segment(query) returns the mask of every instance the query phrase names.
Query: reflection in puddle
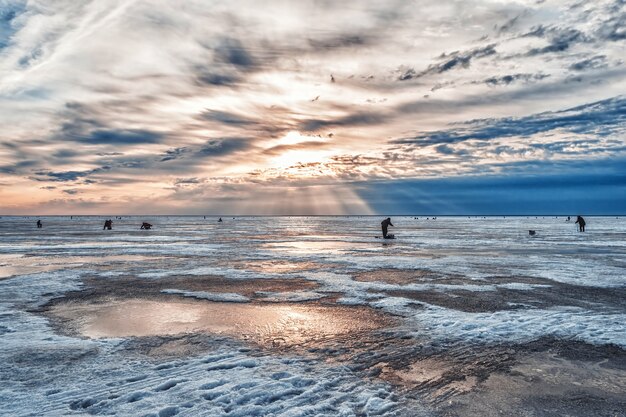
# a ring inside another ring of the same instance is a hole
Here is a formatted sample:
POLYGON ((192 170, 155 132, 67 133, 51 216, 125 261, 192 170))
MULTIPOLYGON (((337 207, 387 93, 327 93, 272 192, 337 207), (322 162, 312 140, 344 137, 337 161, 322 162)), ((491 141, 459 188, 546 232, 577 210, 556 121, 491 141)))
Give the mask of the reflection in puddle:
POLYGON ((69 321, 70 326, 89 338, 174 335, 184 333, 204 333, 221 334, 254 341, 261 344, 284 345, 292 345, 357 332, 361 332, 380 328, 389 324, 390 320, 368 309, 362 308, 286 305, 263 305, 208 302, 193 300, 159 301, 140 299, 126 299, 122 300, 109 300, 105 303, 58 304, 51 309, 51 315, 69 321))
POLYGON ((57 257, 51 256, 26 256, 19 254, 0 254, 0 279, 20 275, 24 275, 79 267, 85 264, 95 265, 113 262, 141 261, 149 259, 157 259, 153 257, 130 255, 92 256, 61 256, 57 257))
POLYGON ((321 241, 309 240, 305 240, 301 241, 273 242, 265 245, 276 250, 285 250, 289 252, 300 253, 309 253, 324 252, 340 250, 353 250, 357 246, 363 247, 364 246, 371 246, 371 244, 366 242, 354 242, 330 240, 321 241))

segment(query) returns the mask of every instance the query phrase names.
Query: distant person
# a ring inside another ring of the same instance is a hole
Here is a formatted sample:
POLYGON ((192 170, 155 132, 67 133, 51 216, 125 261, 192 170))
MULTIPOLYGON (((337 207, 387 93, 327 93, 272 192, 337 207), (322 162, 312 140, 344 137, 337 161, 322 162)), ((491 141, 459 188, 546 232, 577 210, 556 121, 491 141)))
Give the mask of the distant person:
POLYGON ((536 235, 536 231, 534 230, 529 230, 528 233, 529 231, 529 236, 534 236, 536 235))
POLYGON ((109 219, 105 221, 104 225, 103 230, 112 230, 112 221, 113 220, 109 219))
POLYGON ((41 220, 37 220, 37 228, 42 228, 43 226, 41 220))
POLYGON ((381 222, 383 238, 387 239, 389 238, 393 239, 395 237, 392 235, 388 235, 388 226, 390 226, 394 227, 395 226, 391 223, 391 219, 389 217, 381 222))
POLYGON ((144 222, 143 222, 140 228, 140 229, 149 230, 151 229, 152 225, 150 223, 144 222))
POLYGON ((568 222, 571 221, 571 217, 569 216, 568 216, 566 221, 568 222))
POLYGON ((222 218, 220 217, 218 220, 218 222, 223 222, 222 218))
POLYGON ((585 227, 586 223, 583 217, 581 216, 577 216, 577 219, 575 223, 579 225, 579 232, 585 232, 585 227))

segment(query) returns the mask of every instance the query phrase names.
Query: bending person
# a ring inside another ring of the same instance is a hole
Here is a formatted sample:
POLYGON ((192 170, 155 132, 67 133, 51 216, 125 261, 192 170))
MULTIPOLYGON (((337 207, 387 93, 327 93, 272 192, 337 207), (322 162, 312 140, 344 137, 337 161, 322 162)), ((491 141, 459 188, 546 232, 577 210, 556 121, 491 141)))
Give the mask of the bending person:
POLYGON ((388 226, 390 226, 394 227, 389 217, 381 222, 383 237, 383 238, 387 239, 388 238, 393 238, 393 235, 389 235, 388 237, 388 226))

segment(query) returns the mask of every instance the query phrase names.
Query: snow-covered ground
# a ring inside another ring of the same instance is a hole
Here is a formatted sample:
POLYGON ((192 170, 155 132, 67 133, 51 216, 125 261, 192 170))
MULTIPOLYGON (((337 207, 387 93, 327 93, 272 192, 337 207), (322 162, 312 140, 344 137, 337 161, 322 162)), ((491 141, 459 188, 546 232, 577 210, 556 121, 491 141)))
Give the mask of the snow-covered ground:
MULTIPOLYGON (((113 221, 113 231, 102 230, 103 217, 42 217, 43 229, 35 228, 37 218, 3 217, 0 221, 0 399, 0 415, 76 415, 99 414, 168 416, 177 415, 287 415, 429 415, 429 411, 382 379, 365 375, 347 364, 289 352, 271 352, 224 336, 198 335, 191 342, 197 349, 177 356, 175 338, 159 345, 172 346, 173 354, 162 355, 146 354, 133 338, 90 339, 68 332, 60 332, 40 309, 52 300, 85 287, 85 280, 102 281, 129 277, 155 283, 174 277, 197 279, 210 275, 241 283, 266 279, 306 280, 315 284, 315 288, 284 288, 279 291, 258 291, 254 296, 257 302, 307 303, 335 297, 336 304, 368 306, 397 317, 397 325, 389 331, 432 345, 462 342, 473 345, 523 342, 545 337, 626 348, 626 310, 623 302, 611 301, 611 291, 623 291, 626 284, 626 218, 587 217, 587 232, 581 233, 563 217, 487 217, 392 218, 396 240, 378 239, 381 217, 225 217, 221 224, 211 217, 126 217, 113 221), (512 297, 509 303, 471 309, 454 307, 475 296, 487 302, 496 297, 512 297), (390 278, 398 270, 419 271, 419 279, 398 282, 390 278), (384 271, 370 279, 354 279, 360 274, 384 271), (153 230, 138 230, 143 220, 154 224, 153 230), (538 232, 533 238, 528 235, 529 228, 538 232)), ((250 301, 250 294, 240 294, 230 286, 228 291, 202 291, 167 285, 159 292, 164 297, 243 303, 250 301)))

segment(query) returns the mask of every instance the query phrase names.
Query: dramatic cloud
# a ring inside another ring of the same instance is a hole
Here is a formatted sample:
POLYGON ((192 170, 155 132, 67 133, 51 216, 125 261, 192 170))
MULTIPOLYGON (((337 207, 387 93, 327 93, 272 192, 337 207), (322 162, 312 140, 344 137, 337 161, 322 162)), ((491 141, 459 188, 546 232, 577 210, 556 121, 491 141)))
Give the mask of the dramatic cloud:
MULTIPOLYGON (((578 1, 574 0, 496 2, 485 0, 451 1, 350 0, 343 2, 305 0, 296 2, 237 0, 209 4, 202 0, 184 1, 0 0, 0 121, 4 129, 0 141, 0 213, 131 211, 202 213, 210 211, 282 214, 387 211, 383 188, 403 190, 402 195, 433 193, 440 199, 469 176, 474 191, 454 203, 455 211, 483 207, 472 201, 487 196, 482 190, 494 184, 508 192, 507 202, 528 184, 514 178, 530 178, 536 170, 548 171, 556 189, 565 175, 586 182, 583 167, 598 169, 612 160, 624 160, 626 129, 626 69, 623 52, 626 45, 626 4, 621 0, 578 1)), ((615 183, 603 185, 602 207, 623 204, 619 175, 612 173, 615 183)), ((389 191, 387 198, 404 207, 423 208, 389 191)), ((583 193, 571 198, 586 208, 583 193)), ((546 203, 549 196, 536 192, 546 203)))
POLYGON ((425 133, 414 138, 396 139, 392 143, 401 144, 427 144, 454 143, 471 140, 489 140, 516 136, 529 137, 537 134, 560 130, 580 134, 591 134, 602 137, 614 134, 626 134, 626 96, 620 96, 614 98, 555 112, 547 112, 520 118, 482 119, 470 121, 446 130, 425 133))

